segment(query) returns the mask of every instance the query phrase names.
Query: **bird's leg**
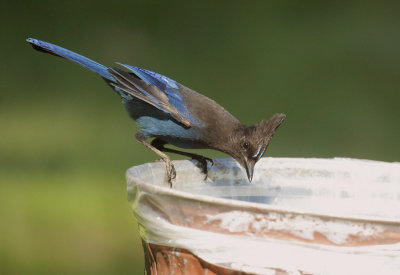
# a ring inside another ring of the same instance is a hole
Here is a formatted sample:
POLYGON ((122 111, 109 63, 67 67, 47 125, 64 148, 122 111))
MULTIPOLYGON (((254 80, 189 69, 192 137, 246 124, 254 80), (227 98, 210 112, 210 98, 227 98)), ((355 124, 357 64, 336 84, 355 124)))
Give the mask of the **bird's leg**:
POLYGON ((150 144, 159 150, 164 152, 168 152, 178 154, 189 157, 198 161, 200 165, 202 171, 205 175, 205 179, 207 179, 207 161, 208 161, 213 165, 214 163, 212 159, 196 154, 172 149, 163 146, 167 143, 166 142, 160 139, 156 138, 150 144))
POLYGON ((146 141, 146 136, 140 131, 138 131, 135 135, 136 140, 160 156, 165 163, 166 164, 167 178, 168 182, 172 188, 172 181, 176 176, 176 171, 169 157, 154 146, 146 141))

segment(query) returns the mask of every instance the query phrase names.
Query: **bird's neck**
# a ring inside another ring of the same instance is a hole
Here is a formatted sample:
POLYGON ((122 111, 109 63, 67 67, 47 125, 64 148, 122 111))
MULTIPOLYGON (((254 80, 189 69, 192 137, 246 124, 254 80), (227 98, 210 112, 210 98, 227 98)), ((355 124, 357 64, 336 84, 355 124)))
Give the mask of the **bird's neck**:
POLYGON ((242 129, 248 127, 238 122, 231 122, 233 123, 221 125, 213 132, 212 137, 210 144, 210 148, 216 150, 223 152, 234 157, 235 153, 235 149, 238 141, 238 136, 242 129))

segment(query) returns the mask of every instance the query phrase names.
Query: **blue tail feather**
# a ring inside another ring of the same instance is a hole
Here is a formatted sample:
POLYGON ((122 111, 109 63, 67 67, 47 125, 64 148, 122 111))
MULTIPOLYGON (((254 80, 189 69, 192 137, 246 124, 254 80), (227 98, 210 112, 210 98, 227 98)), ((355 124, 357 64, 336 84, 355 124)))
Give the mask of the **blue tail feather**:
POLYGON ((42 51, 61 57, 65 58, 74 62, 100 75, 104 78, 110 81, 115 81, 115 78, 107 71, 107 67, 96 62, 90 59, 83 56, 61 47, 47 42, 31 38, 28 38, 26 41, 30 43, 37 50, 42 51))

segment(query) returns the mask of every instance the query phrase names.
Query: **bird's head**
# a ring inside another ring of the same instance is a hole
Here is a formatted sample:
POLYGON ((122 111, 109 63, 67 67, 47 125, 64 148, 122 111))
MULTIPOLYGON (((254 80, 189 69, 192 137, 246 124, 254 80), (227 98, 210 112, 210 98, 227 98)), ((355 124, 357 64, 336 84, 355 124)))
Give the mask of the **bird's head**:
POLYGON ((286 117, 284 114, 275 114, 269 121, 262 121, 256 125, 239 127, 231 136, 230 155, 246 170, 249 181, 251 182, 253 177, 254 166, 263 155, 267 148, 270 141, 276 130, 286 117))

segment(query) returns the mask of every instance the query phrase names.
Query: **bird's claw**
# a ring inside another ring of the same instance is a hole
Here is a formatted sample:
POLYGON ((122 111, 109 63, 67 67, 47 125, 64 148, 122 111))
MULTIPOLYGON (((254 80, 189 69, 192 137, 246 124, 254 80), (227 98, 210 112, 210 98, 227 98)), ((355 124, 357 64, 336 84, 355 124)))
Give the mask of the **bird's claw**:
POLYGON ((167 178, 168 184, 169 182, 171 189, 172 187, 172 180, 176 178, 176 171, 174 166, 170 160, 164 160, 166 165, 167 178))
POLYGON ((210 158, 205 157, 201 156, 200 157, 192 158, 198 161, 202 172, 205 176, 204 180, 207 180, 208 176, 207 160, 211 165, 212 167, 214 165, 214 161, 210 158))

